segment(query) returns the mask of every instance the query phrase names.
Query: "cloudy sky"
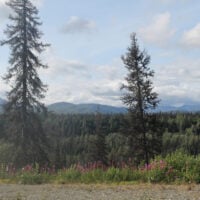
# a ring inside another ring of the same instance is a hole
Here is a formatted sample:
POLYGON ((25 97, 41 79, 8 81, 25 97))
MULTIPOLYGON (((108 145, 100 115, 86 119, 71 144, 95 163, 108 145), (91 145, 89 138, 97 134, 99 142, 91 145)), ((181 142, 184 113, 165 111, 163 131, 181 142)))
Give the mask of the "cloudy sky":
MULTIPOLYGON (((121 60, 121 55, 125 54, 127 48, 130 44, 130 33, 136 32, 141 49, 145 48, 151 56, 151 62, 150 67, 155 71, 154 84, 155 91, 159 93, 159 97, 163 104, 168 103, 172 105, 179 105, 200 102, 200 1, 198 0, 86 0, 33 0, 39 10, 39 15, 43 24, 41 28, 44 34, 43 41, 50 43, 51 47, 42 55, 43 62, 48 64, 50 68, 40 71, 41 78, 49 87, 45 101, 47 104, 60 101, 76 103, 97 103, 115 105, 122 105, 120 98, 120 86, 127 72, 121 60)), ((4 4, 6 0, 0 0, 0 38, 4 39, 3 31, 9 22, 7 19, 9 10, 4 4)), ((4 75, 8 66, 9 47, 0 47, 0 76, 4 75)), ((5 97, 5 92, 9 90, 9 86, 0 79, 0 97, 5 97)))

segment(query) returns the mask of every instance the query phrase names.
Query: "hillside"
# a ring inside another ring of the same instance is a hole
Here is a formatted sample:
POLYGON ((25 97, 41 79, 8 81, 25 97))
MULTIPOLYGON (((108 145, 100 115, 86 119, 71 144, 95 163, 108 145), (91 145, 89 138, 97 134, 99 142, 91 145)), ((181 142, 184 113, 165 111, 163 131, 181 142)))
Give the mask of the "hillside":
POLYGON ((48 106, 48 110, 56 113, 63 114, 79 114, 90 113, 94 113, 99 112, 104 114, 115 113, 124 113, 126 112, 126 108, 122 107, 117 107, 105 105, 97 104, 75 104, 63 102, 58 102, 60 103, 55 103, 48 106))
POLYGON ((174 106, 166 105, 159 105, 157 109, 156 108, 156 112, 200 112, 200 104, 191 104, 189 105, 183 105, 178 107, 174 106))
MULTIPOLYGON (((128 110, 124 107, 117 107, 108 105, 96 104, 92 103, 88 104, 76 104, 64 102, 59 102, 48 105, 47 107, 49 111, 54 112, 60 114, 79 114, 94 113, 99 112, 103 114, 108 114, 115 113, 113 114, 120 113, 126 113, 127 111, 128 110)), ((196 103, 196 104, 185 105, 178 107, 173 106, 169 105, 159 105, 155 112, 200 112, 200 104, 196 103)), ((2 105, 6 102, 4 99, 0 98, 0 112, 2 112, 2 105)))
MULTIPOLYGON (((115 113, 126 113, 127 111, 128 110, 124 107, 116 107, 107 105, 95 104, 75 104, 63 102, 58 102, 60 103, 55 103, 48 106, 48 110, 56 113, 63 114, 76 114, 93 113, 97 112, 97 111, 104 114, 115 113)), ((154 111, 157 112, 199 112, 200 110, 200 104, 192 104, 190 105, 185 105, 178 107, 173 106, 169 105, 161 105, 154 111)))

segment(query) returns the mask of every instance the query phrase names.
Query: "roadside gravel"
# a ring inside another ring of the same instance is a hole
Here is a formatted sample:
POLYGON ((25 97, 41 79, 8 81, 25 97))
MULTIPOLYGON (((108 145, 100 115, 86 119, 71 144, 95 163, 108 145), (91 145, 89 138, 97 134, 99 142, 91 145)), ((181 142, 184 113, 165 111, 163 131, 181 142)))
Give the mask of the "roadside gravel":
POLYGON ((180 186, 172 185, 153 185, 149 184, 129 185, 114 185, 116 186, 108 185, 81 185, 77 184, 67 185, 13 185, 0 184, 0 200, 162 200, 200 200, 200 185, 184 185, 180 186))

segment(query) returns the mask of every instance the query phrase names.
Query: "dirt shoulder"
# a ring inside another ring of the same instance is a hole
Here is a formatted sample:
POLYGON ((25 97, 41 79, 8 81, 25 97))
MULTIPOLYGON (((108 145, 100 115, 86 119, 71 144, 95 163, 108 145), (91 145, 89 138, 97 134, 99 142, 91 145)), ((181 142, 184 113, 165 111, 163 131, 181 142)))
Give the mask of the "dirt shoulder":
POLYGON ((108 185, 80 185, 76 184, 68 185, 17 185, 13 184, 9 185, 5 184, 0 184, 0 200, 62 200, 159 200, 163 199, 170 200, 200 200, 200 185, 184 185, 180 186, 172 185, 153 185, 149 184, 131 185, 120 185, 116 186, 108 185))

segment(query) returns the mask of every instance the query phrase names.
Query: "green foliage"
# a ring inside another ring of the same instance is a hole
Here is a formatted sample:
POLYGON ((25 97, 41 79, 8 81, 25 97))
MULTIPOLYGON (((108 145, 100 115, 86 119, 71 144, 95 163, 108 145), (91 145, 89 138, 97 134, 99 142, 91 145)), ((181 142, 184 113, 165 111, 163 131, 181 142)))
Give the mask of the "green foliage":
POLYGON ((182 181, 189 182, 200 183, 200 156, 195 157, 195 156, 188 155, 179 151, 172 154, 173 155, 168 155, 165 160, 175 171, 176 179, 182 181))
POLYGON ((104 173, 102 169, 93 169, 95 170, 88 171, 81 174, 81 182, 84 183, 99 183, 104 182, 104 173))
POLYGON ((49 174, 45 173, 39 174, 41 173, 33 172, 24 172, 24 173, 17 175, 16 179, 17 181, 18 182, 22 184, 27 184, 31 185, 38 184, 50 183, 52 178, 49 174))
MULTIPOLYGON (((46 136, 49 143, 48 153, 49 165, 54 166, 58 169, 65 167, 69 168, 71 166, 77 163, 79 163, 83 165, 95 160, 94 149, 98 142, 96 131, 95 115, 57 115, 49 113, 47 116, 41 116, 41 118, 46 136), (96 144, 92 144, 94 140, 96 144)), ((163 157, 176 151, 181 151, 190 155, 198 156, 200 147, 200 131, 199 126, 200 118, 200 114, 196 113, 179 114, 171 113, 163 113, 161 114, 155 114, 158 121, 155 132, 161 132, 161 134, 152 134, 153 129, 147 133, 148 141, 148 146, 151 151, 149 154, 151 158, 155 158, 159 151, 163 157), (159 145, 155 142, 163 143, 159 145)), ((140 164, 134 155, 140 154, 141 152, 140 146, 136 147, 132 143, 134 139, 127 134, 123 134, 129 125, 127 122, 127 115, 102 115, 100 121, 101 129, 105 130, 103 141, 101 146, 106 147, 107 162, 108 166, 112 165, 117 167, 117 163, 124 163, 128 164, 130 159, 132 165, 138 166, 140 164)), ((12 164, 20 161, 21 157, 17 156, 23 154, 20 148, 15 146, 12 142, 7 140, 7 135, 4 134, 8 123, 0 116, 0 124, 4 124, 1 129, 0 150, 0 163, 5 165, 12 164)), ((39 154, 39 148, 35 149, 27 145, 27 148, 30 154, 34 154, 37 149, 39 154)), ((32 163, 31 158, 27 158, 27 163, 32 163)), ((43 159, 43 163, 46 164, 46 163, 43 159)))
POLYGON ((58 183, 72 183, 76 182, 83 183, 107 183, 120 182, 135 181, 139 181, 141 178, 142 173, 141 172, 137 170, 133 170, 130 168, 119 168, 111 167, 106 170, 100 169, 95 169, 83 171, 82 172, 72 167, 68 169, 60 171, 57 176, 56 179, 58 179, 58 183))
POLYGON ((161 157, 157 157, 155 160, 151 161, 149 165, 142 169, 142 178, 144 182, 149 181, 147 182, 157 183, 161 182, 166 183, 171 183, 175 182, 184 183, 200 183, 200 156, 196 157, 188 155, 180 151, 167 155, 164 159, 161 159, 161 157))
POLYGON ((54 174, 50 173, 46 171, 39 171, 41 170, 39 166, 40 165, 36 163, 34 167, 32 165, 28 165, 23 168, 19 171, 15 172, 13 175, 14 180, 15 180, 19 183, 23 184, 27 184, 31 185, 38 184, 50 183, 54 177, 54 174))
POLYGON ((110 182, 114 181, 117 182, 115 181, 119 182, 120 180, 120 175, 119 177, 120 173, 120 169, 112 167, 108 169, 105 174, 105 180, 109 181, 110 182))
POLYGON ((15 153, 16 157, 9 162, 13 162, 20 167, 29 163, 40 162, 40 163, 48 161, 46 150, 47 142, 38 113, 44 112, 45 110, 44 104, 39 101, 43 98, 46 91, 46 85, 43 84, 38 74, 38 68, 44 68, 48 67, 40 61, 39 56, 45 49, 48 45, 41 43, 42 32, 38 28, 41 24, 38 17, 38 10, 32 3, 30 0, 10 0, 5 3, 12 11, 9 17, 10 22, 5 31, 7 39, 0 42, 1 45, 9 45, 11 51, 9 61, 9 65, 10 65, 4 78, 7 84, 10 84, 11 89, 7 94, 7 101, 4 107, 4 117, 6 116, 7 123, 4 130, 7 135, 6 139, 13 144, 14 144, 17 150, 15 153))
POLYGON ((64 170, 60 170, 58 173, 57 178, 58 183, 63 183, 61 184, 68 183, 79 182, 81 179, 81 172, 74 168, 75 167, 69 167, 71 168, 64 170))
POLYGON ((107 182, 121 182, 136 181, 140 180, 141 176, 141 175, 140 171, 136 170, 134 170, 128 167, 122 168, 115 168, 113 167, 109 168, 106 172, 105 170, 104 179, 107 182))
POLYGON ((109 183, 132 182, 139 182, 162 183, 200 183, 200 156, 196 157, 185 154, 181 152, 176 152, 165 157, 166 158, 157 157, 153 160, 147 165, 142 165, 138 168, 134 168, 130 166, 125 165, 121 167, 107 167, 109 168, 100 167, 97 165, 93 165, 86 167, 80 165, 76 165, 66 169, 61 170, 52 173, 53 170, 47 171, 42 171, 37 164, 34 169, 31 165, 26 166, 26 167, 19 171, 12 170, 8 171, 6 170, 6 166, 1 166, 0 178, 23 184, 35 184, 50 183, 55 182, 60 184, 75 183, 109 183))
POLYGON ((150 163, 143 171, 143 175, 142 177, 145 182, 157 183, 161 182, 170 183, 174 181, 175 181, 176 177, 175 176, 175 172, 173 168, 164 160, 155 160, 151 162, 150 163))
POLYGON ((158 94, 153 91, 153 84, 152 79, 154 76, 154 71, 149 68, 150 57, 145 50, 141 51, 135 33, 131 34, 131 45, 127 49, 126 54, 122 56, 122 60, 128 72, 127 76, 125 78, 126 83, 121 86, 121 89, 124 89, 125 91, 121 99, 128 108, 130 117, 130 123, 127 129, 130 135, 134 137, 132 145, 138 152, 133 156, 137 157, 138 162, 141 162, 143 159, 148 164, 151 156, 151 152, 153 151, 157 152, 157 145, 161 146, 156 141, 156 133, 155 129, 152 131, 151 127, 155 127, 155 120, 154 123, 150 122, 151 118, 149 111, 151 111, 156 108, 159 102, 158 98, 158 94), (155 141, 153 145, 149 145, 153 140, 149 139, 148 135, 152 135, 155 141), (151 125, 154 124, 154 126, 151 125))
POLYGON ((13 155, 16 150, 16 148, 14 147, 15 146, 9 143, 4 141, 5 140, 0 140, 0 161, 1 165, 5 165, 6 167, 6 163, 7 165, 10 161, 11 163, 13 159, 13 155))

